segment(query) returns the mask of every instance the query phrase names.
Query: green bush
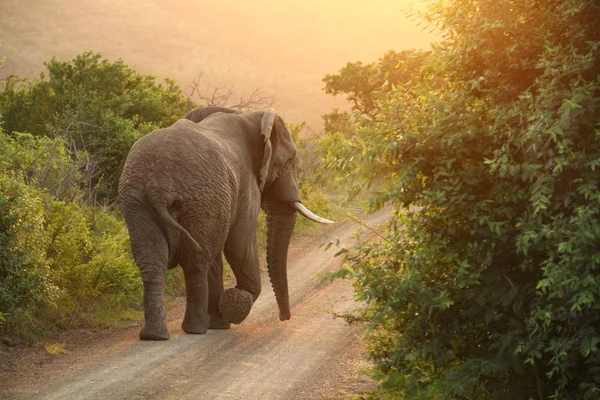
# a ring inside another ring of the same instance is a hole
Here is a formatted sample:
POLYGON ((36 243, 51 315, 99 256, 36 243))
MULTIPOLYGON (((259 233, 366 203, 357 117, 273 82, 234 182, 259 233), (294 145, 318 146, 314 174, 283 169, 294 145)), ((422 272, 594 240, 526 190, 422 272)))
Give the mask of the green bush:
POLYGON ((53 278, 63 292, 58 300, 60 309, 65 310, 63 317, 73 319, 75 315, 85 320, 94 316, 89 310, 95 311, 104 306, 112 307, 116 304, 126 307, 139 307, 141 300, 141 282, 138 269, 135 264, 130 253, 128 236, 122 221, 109 213, 97 208, 78 203, 67 204, 60 201, 51 201, 48 206, 46 234, 51 238, 47 250, 53 278))
MULTIPOLYGON (((343 180, 342 168, 327 168, 326 159, 339 151, 346 151, 344 146, 347 142, 343 134, 326 132, 323 136, 315 138, 300 138, 299 131, 304 128, 304 124, 292 125, 290 130, 296 144, 297 150, 296 168, 300 187, 300 197, 304 205, 315 213, 324 217, 338 221, 347 217, 348 210, 354 205, 353 198, 349 198, 346 193, 350 186, 343 180)), ((323 226, 303 218, 298 218, 296 224, 296 233, 322 231, 323 226)))
MULTIPOLYGON (((375 117, 379 112, 381 108, 376 96, 374 96, 375 92, 388 92, 394 89, 395 85, 408 81, 413 78, 427 54, 426 52, 415 50, 404 50, 400 52, 390 50, 376 62, 366 65, 361 62, 348 63, 335 75, 328 74, 323 78, 325 92, 334 96, 341 94, 346 94, 346 100, 352 104, 352 109, 366 116, 375 117)), ((332 113, 324 115, 324 119, 326 131, 330 132, 332 127, 340 127, 351 128, 347 113, 341 113, 336 108, 332 113)))
POLYGON ((503 2, 453 0, 433 3, 425 18, 442 30, 445 39, 436 45, 412 78, 398 84, 394 90, 376 93, 378 115, 360 120, 357 137, 349 139, 347 153, 329 162, 386 181, 385 190, 373 202, 374 207, 390 202, 396 214, 384 241, 378 244, 361 243, 340 274, 355 277, 357 297, 367 303, 360 317, 368 322, 367 343, 382 380, 382 397, 411 399, 597 399, 600 395, 600 173, 600 28, 600 6, 595 2, 576 0, 549 2, 526 0, 503 2))
MULTIPOLYGON (((88 52, 64 62, 53 59, 46 63, 47 73, 32 81, 10 76, 0 83, 0 121, 4 130, 0 129, 0 315, 3 323, 0 330, 16 338, 24 339, 54 329, 82 324, 103 325, 118 323, 121 318, 139 318, 142 287, 138 269, 131 256, 127 231, 121 217, 111 209, 116 199, 118 181, 124 160, 132 144, 140 137, 156 128, 169 125, 193 107, 171 79, 158 84, 155 77, 138 73, 120 61, 103 60, 100 54, 88 52), (98 206, 105 203, 109 208, 98 206)), ((183 280, 180 272, 172 271, 167 274, 167 294, 173 296, 183 294, 183 280)))
POLYGON ((0 130, 0 168, 9 176, 20 179, 27 185, 47 192, 57 198, 72 200, 80 195, 81 188, 85 186, 85 175, 81 167, 85 164, 86 154, 81 152, 69 157, 64 138, 36 137, 30 134, 14 132, 11 136, 0 130))
POLYGON ((0 238, 0 312, 7 317, 2 329, 13 335, 24 337, 57 327, 82 323, 92 323, 101 310, 111 309, 114 315, 141 304, 141 281, 130 252, 127 232, 122 220, 106 209, 87 205, 77 194, 77 187, 68 182, 78 174, 75 162, 66 154, 63 139, 37 138, 27 134, 19 134, 12 138, 0 131, 0 238), (70 194, 71 201, 57 200, 50 192, 70 194), (58 189, 69 188, 65 193, 58 189))
POLYGON ((37 317, 39 311, 44 310, 51 306, 59 295, 61 290, 51 281, 51 272, 44 254, 45 235, 43 235, 44 216, 43 203, 35 191, 22 183, 0 175, 0 311, 5 319, 5 323, 0 329, 6 329, 10 331, 17 331, 24 327, 33 334, 41 329, 37 317))
POLYGON ((46 63, 47 72, 40 75, 39 79, 30 81, 10 75, 4 83, 4 89, 0 94, 0 112, 4 129, 8 132, 28 132, 34 135, 66 139, 70 154, 74 156, 81 151, 85 151, 88 157, 82 160, 87 176, 86 200, 112 204, 116 198, 118 181, 124 160, 132 144, 140 137, 159 127, 169 126, 194 106, 182 94, 175 82, 167 79, 164 83, 157 83, 155 76, 139 74, 121 61, 113 62, 103 59, 100 53, 85 52, 68 61, 59 61, 54 58, 46 63))

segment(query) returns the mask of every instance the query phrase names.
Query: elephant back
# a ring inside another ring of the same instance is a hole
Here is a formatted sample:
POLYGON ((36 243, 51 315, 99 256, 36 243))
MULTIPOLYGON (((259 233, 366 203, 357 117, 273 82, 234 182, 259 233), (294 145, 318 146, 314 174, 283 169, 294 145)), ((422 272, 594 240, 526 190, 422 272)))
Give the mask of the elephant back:
POLYGON ((217 106, 207 106, 209 107, 204 107, 193 110, 184 115, 182 119, 187 119, 193 122, 198 123, 202 121, 208 117, 216 113, 221 113, 236 114, 240 113, 240 111, 229 108, 217 106))
POLYGON ((119 188, 120 196, 125 195, 128 191, 146 195, 151 190, 156 196, 158 192, 177 193, 182 200, 191 199, 207 199, 216 195, 227 196, 225 188, 230 188, 229 169, 222 145, 213 138, 202 133, 193 122, 186 120, 180 120, 168 128, 157 130, 138 140, 132 148, 127 158, 123 171, 119 188))

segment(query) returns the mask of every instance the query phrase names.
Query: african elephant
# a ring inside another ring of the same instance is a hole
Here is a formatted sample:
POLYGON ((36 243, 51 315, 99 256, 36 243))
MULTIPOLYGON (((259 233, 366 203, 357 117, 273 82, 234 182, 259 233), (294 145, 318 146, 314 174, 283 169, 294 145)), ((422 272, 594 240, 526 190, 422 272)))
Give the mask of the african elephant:
POLYGON ((282 119, 273 109, 257 112, 239 113, 232 110, 208 107, 190 113, 167 128, 157 130, 138 140, 131 149, 126 161, 119 185, 119 198, 130 237, 133 256, 140 270, 144 288, 144 304, 145 324, 140 333, 141 340, 164 340, 170 337, 165 321, 164 290, 165 269, 181 265, 184 271, 186 291, 186 308, 182 329, 188 333, 204 333, 209 329, 228 329, 231 323, 240 323, 246 318, 261 290, 256 238, 257 217, 261 206, 267 213, 267 258, 268 270, 279 309, 279 317, 282 321, 290 318, 290 311, 287 278, 287 253, 297 212, 317 222, 326 223, 333 222, 315 215, 301 204, 295 166, 297 149, 282 119), (236 279, 236 287, 224 291, 222 271, 222 251, 231 266, 236 279))
POLYGON ((190 120, 196 123, 200 122, 209 116, 213 114, 218 112, 227 113, 236 113, 238 114, 242 112, 229 108, 218 106, 207 106, 209 107, 204 107, 193 110, 184 115, 182 118, 190 120))

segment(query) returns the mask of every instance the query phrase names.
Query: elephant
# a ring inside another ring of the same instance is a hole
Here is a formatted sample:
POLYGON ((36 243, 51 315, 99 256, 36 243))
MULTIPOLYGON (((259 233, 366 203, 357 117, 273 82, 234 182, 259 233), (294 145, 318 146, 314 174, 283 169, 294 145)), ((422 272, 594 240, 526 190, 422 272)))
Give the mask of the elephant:
POLYGON ((181 330, 187 333, 201 334, 210 329, 228 329, 231 323, 239 324, 246 318, 261 291, 260 273, 256 237, 257 219, 261 207, 267 214, 267 268, 279 310, 279 320, 284 321, 291 317, 287 278, 287 253, 296 219, 296 212, 316 222, 333 223, 316 215, 302 205, 296 173, 296 147, 284 122, 274 109, 243 113, 220 107, 207 107, 190 112, 171 126, 151 132, 134 143, 126 159, 119 185, 119 200, 130 238, 133 257, 140 270, 143 284, 144 325, 139 334, 141 340, 169 340, 164 299, 165 270, 180 265, 184 272, 186 295, 186 308, 181 330), (236 286, 224 291, 222 252, 229 263, 236 279, 236 286))
POLYGON ((217 106, 207 106, 209 107, 204 107, 193 110, 184 115, 182 118, 190 120, 196 123, 200 122, 209 116, 213 114, 218 112, 225 113, 238 113, 236 114, 242 113, 237 110, 225 107, 217 106))

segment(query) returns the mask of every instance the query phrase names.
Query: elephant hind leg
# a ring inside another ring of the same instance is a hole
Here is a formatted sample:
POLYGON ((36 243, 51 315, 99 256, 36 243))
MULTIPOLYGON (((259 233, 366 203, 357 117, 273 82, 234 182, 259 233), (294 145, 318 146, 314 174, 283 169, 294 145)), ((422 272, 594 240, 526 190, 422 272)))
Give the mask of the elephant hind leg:
POLYGON ((182 330, 187 333, 194 334, 205 334, 209 327, 208 304, 208 295, 207 272, 206 260, 202 259, 202 256, 196 252, 189 251, 189 256, 182 264, 185 278, 186 294, 186 307, 185 316, 182 325, 182 330))
POLYGON ((145 323, 139 335, 141 340, 165 340, 169 338, 169 332, 166 325, 166 313, 164 299, 164 289, 165 271, 167 267, 169 251, 167 241, 162 230, 149 213, 145 213, 142 207, 124 208, 124 214, 130 236, 132 252, 136 263, 140 269, 144 288, 144 307, 145 323))
POLYGON ((182 329, 187 333, 205 333, 209 327, 210 323, 209 313, 211 313, 209 296, 214 280, 221 285, 215 287, 216 291, 222 290, 222 264, 217 271, 213 265, 217 257, 221 257, 222 250, 228 233, 221 227, 229 225, 228 216, 216 213, 208 218, 203 204, 191 204, 187 206, 186 220, 182 221, 182 225, 198 243, 203 252, 193 251, 189 242, 185 240, 180 240, 181 252, 179 261, 184 271, 186 287, 186 309, 182 329), (220 272, 220 280, 215 279, 220 272))

